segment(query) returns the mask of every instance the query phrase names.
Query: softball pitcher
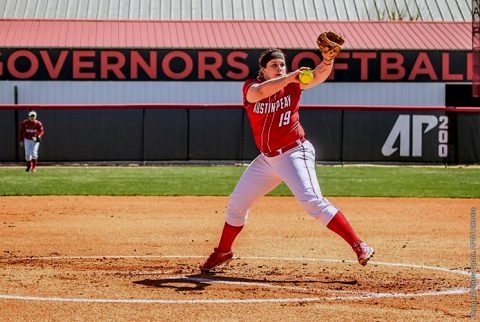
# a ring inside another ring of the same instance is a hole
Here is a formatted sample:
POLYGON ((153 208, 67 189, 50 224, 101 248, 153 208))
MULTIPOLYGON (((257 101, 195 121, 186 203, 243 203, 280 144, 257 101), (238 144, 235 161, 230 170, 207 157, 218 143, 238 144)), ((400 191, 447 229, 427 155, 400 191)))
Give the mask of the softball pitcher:
POLYGON ((37 118, 37 113, 34 111, 30 111, 28 114, 28 119, 26 119, 21 123, 20 134, 20 145, 24 146, 25 154, 25 159, 27 164, 26 171, 35 172, 37 167, 38 157, 38 153, 41 139, 44 134, 44 128, 41 122, 37 118))
POLYGON ((261 153, 247 168, 239 180, 230 197, 224 228, 218 245, 200 268, 203 272, 207 272, 233 259, 234 255, 231 249, 233 242, 247 221, 249 208, 260 198, 272 190, 283 181, 288 186, 307 213, 325 225, 331 230, 339 235, 352 247, 360 264, 365 266, 374 253, 374 249, 363 242, 356 234, 345 217, 335 206, 322 196, 315 168, 315 150, 312 144, 306 139, 304 130, 299 121, 299 105, 302 92, 318 85, 325 81, 331 73, 334 60, 344 42, 343 38, 332 32, 324 32, 318 37, 317 42, 324 60, 313 70, 313 77, 309 83, 302 83, 298 77, 308 68, 302 68, 287 74, 284 52, 278 49, 269 49, 264 51, 259 58, 260 69, 258 78, 247 80, 243 87, 243 103, 248 115, 256 144, 261 153))

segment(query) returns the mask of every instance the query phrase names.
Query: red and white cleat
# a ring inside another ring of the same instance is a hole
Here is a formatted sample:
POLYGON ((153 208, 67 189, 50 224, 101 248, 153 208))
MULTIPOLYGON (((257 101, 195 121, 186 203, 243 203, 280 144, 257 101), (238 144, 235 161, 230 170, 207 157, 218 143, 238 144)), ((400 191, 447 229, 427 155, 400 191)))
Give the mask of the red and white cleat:
POLYGON ((235 258, 233 252, 231 251, 223 253, 218 252, 218 248, 214 248, 214 252, 210 255, 204 264, 200 266, 201 271, 204 272, 208 272, 213 269, 221 265, 226 264, 235 258))
POLYGON ((374 249, 363 242, 357 242, 353 244, 353 249, 355 252, 357 256, 359 264, 363 266, 367 265, 368 261, 373 257, 374 253, 374 249))

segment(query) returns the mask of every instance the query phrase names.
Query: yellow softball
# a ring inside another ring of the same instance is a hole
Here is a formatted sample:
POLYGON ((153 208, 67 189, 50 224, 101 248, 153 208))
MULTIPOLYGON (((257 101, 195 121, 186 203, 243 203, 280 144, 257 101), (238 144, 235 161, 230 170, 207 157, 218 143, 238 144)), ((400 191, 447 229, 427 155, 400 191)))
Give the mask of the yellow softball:
POLYGON ((309 69, 307 70, 302 70, 299 75, 299 79, 302 84, 309 84, 313 79, 313 71, 309 69))

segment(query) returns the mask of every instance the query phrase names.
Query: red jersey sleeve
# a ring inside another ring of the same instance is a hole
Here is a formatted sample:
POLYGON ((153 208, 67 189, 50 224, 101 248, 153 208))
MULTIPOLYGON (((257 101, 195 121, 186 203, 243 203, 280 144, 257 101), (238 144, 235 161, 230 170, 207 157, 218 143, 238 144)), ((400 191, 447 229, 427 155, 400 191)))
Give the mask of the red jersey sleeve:
POLYGON ((44 130, 43 124, 39 121, 37 121, 36 126, 37 133, 37 137, 41 138, 44 134, 45 131, 44 130))
POLYGON ((246 100, 246 96, 249 89, 251 85, 255 84, 256 83, 260 83, 260 81, 256 79, 250 79, 246 81, 245 82, 243 86, 243 103, 244 107, 245 105, 246 107, 249 102, 246 100))

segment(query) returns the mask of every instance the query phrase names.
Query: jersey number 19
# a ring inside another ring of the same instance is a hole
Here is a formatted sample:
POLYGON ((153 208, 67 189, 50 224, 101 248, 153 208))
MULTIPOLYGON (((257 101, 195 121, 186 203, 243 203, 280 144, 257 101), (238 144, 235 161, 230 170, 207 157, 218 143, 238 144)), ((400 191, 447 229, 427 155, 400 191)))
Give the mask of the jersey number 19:
POLYGON ((281 127, 285 125, 288 125, 290 122, 291 111, 287 111, 287 112, 281 114, 280 116, 279 127, 281 127))

